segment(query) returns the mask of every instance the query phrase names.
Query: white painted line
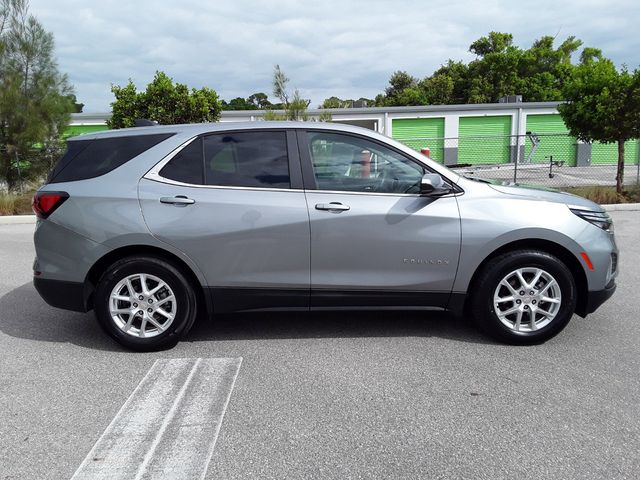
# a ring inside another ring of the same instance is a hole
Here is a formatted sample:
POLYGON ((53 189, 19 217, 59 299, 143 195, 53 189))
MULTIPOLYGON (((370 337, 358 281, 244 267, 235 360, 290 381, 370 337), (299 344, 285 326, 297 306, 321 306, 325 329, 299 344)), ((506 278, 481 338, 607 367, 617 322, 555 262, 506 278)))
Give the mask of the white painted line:
POLYGON ((235 373, 233 378, 231 386, 228 390, 228 394, 224 402, 223 408, 221 410, 218 416, 212 441, 211 442, 205 463, 199 480, 203 480, 205 479, 209 464, 212 458, 215 447, 217 440, 222 424, 223 419, 230 400, 234 384, 238 374, 242 359, 241 357, 235 373))
POLYGON ((91 450, 74 475, 72 479, 139 479, 156 478, 185 479, 204 478, 211 458, 224 416, 241 364, 242 358, 157 360, 91 450))
POLYGON ((158 432, 151 446, 144 457, 142 464, 138 468, 137 473, 134 480, 140 480, 146 472, 147 467, 153 456, 165 432, 168 425, 174 418, 176 410, 182 399, 202 359, 198 358, 194 364, 184 384, 178 393, 158 432))
POLYGON ((0 225, 4 225, 27 224, 35 224, 37 220, 36 215, 12 215, 10 216, 0 215, 0 225))

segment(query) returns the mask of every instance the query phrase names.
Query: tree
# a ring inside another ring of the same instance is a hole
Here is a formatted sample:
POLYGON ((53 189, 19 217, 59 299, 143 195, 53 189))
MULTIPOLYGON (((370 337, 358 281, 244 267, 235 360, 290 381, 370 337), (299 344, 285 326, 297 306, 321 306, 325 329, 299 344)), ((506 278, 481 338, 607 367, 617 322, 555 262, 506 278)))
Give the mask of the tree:
POLYGON ((74 108, 73 109, 73 113, 82 113, 84 107, 84 103, 80 103, 78 102, 75 94, 71 94, 69 95, 68 96, 69 100, 73 103, 74 108))
MULTIPOLYGON (((553 36, 544 36, 534 42, 530 48, 524 49, 513 44, 513 34, 499 32, 491 32, 486 36, 482 37, 470 44, 469 51, 477 57, 467 64, 457 61, 450 60, 432 74, 419 81, 407 72, 401 71, 394 72, 383 95, 376 97, 376 106, 481 103, 497 102, 503 96, 521 94, 526 101, 541 101, 562 100, 562 89, 565 82, 570 78, 575 66, 571 62, 572 55, 580 48, 582 42, 574 37, 568 37, 555 49, 553 36)), ((599 50, 585 47, 582 54, 589 56, 597 55, 599 50)))
POLYGON ((470 52, 478 56, 483 57, 495 53, 504 53, 512 46, 513 38, 512 34, 497 32, 490 32, 487 37, 482 37, 471 44, 469 48, 470 52))
POLYGON ((280 68, 280 67, 277 63, 274 67, 273 78, 273 93, 276 98, 280 99, 285 109, 288 108, 289 101, 288 98, 287 86, 289 81, 289 79, 280 68))
POLYGON ((178 83, 174 84, 172 79, 161 71, 157 71, 152 82, 148 84, 145 92, 137 92, 136 87, 131 80, 123 87, 113 84, 111 90, 115 97, 115 101, 111 103, 112 109, 112 117, 106 122, 110 128, 122 128, 135 126, 135 119, 149 119, 165 125, 187 123, 215 122, 220 118, 221 104, 215 91, 207 87, 189 89, 186 85, 178 83))
POLYGON ((346 108, 347 106, 345 101, 335 96, 332 96, 332 97, 325 99, 320 107, 320 108, 324 109, 335 108, 346 108))
POLYGON ((253 110, 258 108, 254 104, 250 103, 242 97, 238 97, 231 100, 228 103, 222 99, 221 104, 221 110, 253 110))
MULTIPOLYGON (((288 91, 288 85, 289 79, 277 64, 274 66, 273 81, 273 95, 282 101, 281 107, 286 111, 282 114, 278 113, 271 109, 268 109, 264 116, 264 120, 284 120, 305 121, 309 120, 307 109, 311 100, 303 99, 297 88, 291 96, 288 91)), ((325 114, 322 119, 327 119, 325 114)))
POLYGON ((604 58, 596 51, 590 51, 582 55, 582 61, 568 81, 564 85, 563 92, 566 102, 558 107, 561 115, 571 134, 584 141, 591 142, 618 143, 618 159, 616 179, 616 189, 619 194, 623 192, 624 158, 625 141, 640 137, 640 69, 631 73, 624 67, 618 70, 610 60, 604 58))
POLYGON ((24 0, 0 0, 0 180, 4 181, 10 190, 15 189, 21 178, 36 178, 48 168, 50 158, 58 155, 64 146, 60 140, 60 134, 69 121, 70 113, 74 111, 74 104, 71 99, 73 91, 66 76, 59 72, 54 57, 54 36, 45 30, 38 20, 28 12, 28 3, 24 0))
POLYGON ((221 101, 221 106, 222 110, 258 110, 272 108, 273 104, 268 100, 268 96, 262 92, 256 92, 245 99, 241 97, 238 97, 227 102, 224 100, 221 101))
POLYGON ((415 99, 416 95, 409 93, 405 93, 406 90, 413 89, 417 86, 417 80, 405 71, 395 71, 389 80, 389 85, 385 90, 385 104, 389 106, 400 105, 408 105, 412 104, 410 99, 415 99))
POLYGON ((247 103, 254 105, 258 109, 266 109, 272 106, 271 102, 268 100, 268 96, 262 92, 257 92, 247 97, 247 103))
POLYGON ((361 108, 375 105, 375 102, 376 101, 362 97, 356 100, 350 99, 346 99, 344 100, 332 95, 332 97, 325 99, 322 104, 319 108, 323 109, 334 108, 361 108))

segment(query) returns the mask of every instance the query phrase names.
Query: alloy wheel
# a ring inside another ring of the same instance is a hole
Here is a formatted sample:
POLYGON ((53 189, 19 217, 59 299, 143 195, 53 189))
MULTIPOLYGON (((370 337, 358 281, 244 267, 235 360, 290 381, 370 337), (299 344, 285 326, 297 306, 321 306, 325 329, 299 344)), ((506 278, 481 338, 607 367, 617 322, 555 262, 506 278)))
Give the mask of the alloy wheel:
POLYGON ((174 321, 177 310, 176 298, 170 286, 160 278, 149 274, 138 273, 127 276, 117 283, 112 290, 109 301, 109 311, 112 319, 118 328, 129 335, 141 338, 147 338, 156 336, 164 332, 174 321))
POLYGON ((516 332, 534 332, 550 324, 558 313, 562 304, 562 298, 560 286, 554 277, 545 270, 535 267, 528 267, 515 270, 506 275, 498 284, 494 293, 493 304, 495 312, 500 322, 510 329, 516 332))

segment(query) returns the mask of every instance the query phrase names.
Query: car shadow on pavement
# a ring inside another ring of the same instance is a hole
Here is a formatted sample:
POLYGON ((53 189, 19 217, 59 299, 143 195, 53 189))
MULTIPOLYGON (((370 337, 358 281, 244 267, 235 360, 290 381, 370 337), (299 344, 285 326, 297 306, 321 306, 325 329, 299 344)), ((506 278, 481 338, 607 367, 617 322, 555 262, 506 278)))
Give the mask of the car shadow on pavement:
POLYGON ((0 330, 7 335, 14 337, 46 342, 69 343, 92 349, 110 351, 126 351, 121 347, 101 330, 92 312, 86 313, 71 312, 55 308, 48 305, 42 300, 30 282, 11 291, 0 298, 0 330))
POLYGON ((204 321, 197 323, 186 337, 184 341, 205 341, 209 340, 224 341, 270 339, 392 337, 434 337, 469 343, 494 345, 498 343, 480 334, 467 319, 455 317, 447 313, 435 311, 354 310, 349 311, 297 312, 263 312, 217 315, 213 321, 204 321))
MULTIPOLYGON (((374 311, 285 312, 264 312, 218 315, 212 320, 203 319, 198 321, 190 333, 186 336, 185 341, 215 341, 310 338, 406 337, 437 337, 462 342, 484 344, 496 344, 492 340, 480 334, 467 319, 456 318, 446 313, 430 311, 374 311)), ((49 342, 70 343, 87 348, 110 351, 120 351, 124 350, 101 330, 92 313, 80 313, 61 310, 48 306, 40 297, 30 282, 11 291, 0 298, 0 331, 12 337, 49 342)))

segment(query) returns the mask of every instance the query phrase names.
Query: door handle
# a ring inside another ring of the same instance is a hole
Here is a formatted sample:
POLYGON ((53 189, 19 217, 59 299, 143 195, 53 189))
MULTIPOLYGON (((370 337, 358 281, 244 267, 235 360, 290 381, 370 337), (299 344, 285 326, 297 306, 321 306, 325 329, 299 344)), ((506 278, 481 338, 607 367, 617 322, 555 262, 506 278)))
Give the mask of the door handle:
POLYGON ((317 210, 333 211, 334 212, 346 211, 350 210, 350 207, 339 202, 331 202, 327 204, 322 203, 314 205, 317 210))
POLYGON ((164 204, 171 204, 180 206, 184 206, 194 204, 195 200, 182 195, 178 195, 173 197, 161 197, 160 202, 164 204))

